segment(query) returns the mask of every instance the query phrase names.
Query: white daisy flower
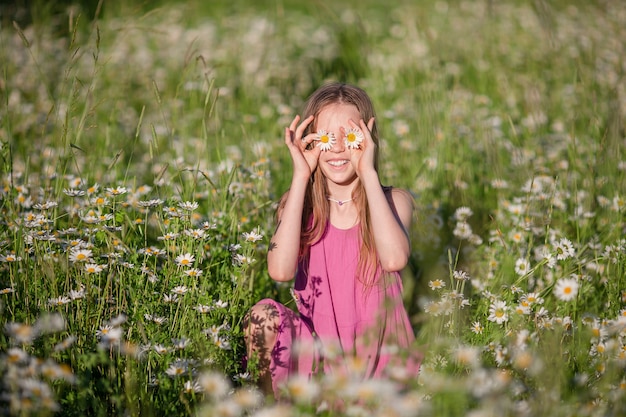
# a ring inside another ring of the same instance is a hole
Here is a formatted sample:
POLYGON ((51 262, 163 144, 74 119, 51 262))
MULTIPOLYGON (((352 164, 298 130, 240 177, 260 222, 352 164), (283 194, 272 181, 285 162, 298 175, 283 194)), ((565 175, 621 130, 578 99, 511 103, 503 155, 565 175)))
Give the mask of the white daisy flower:
POLYGON ((571 301, 575 299, 577 295, 579 287, 578 279, 572 278, 560 278, 557 282, 554 288, 554 293, 557 298, 562 301, 571 301))
POLYGON ((317 146, 323 151, 330 151, 336 142, 336 139, 333 132, 328 132, 320 128, 317 132, 315 140, 318 141, 317 146))
POLYGON ((508 321, 508 312, 509 308, 505 301, 494 301, 491 305, 489 309, 489 313, 488 320, 494 322, 498 324, 502 324, 508 321))
POLYGON ((344 140, 346 147, 353 149, 357 149, 363 141, 364 139, 363 133, 359 129, 353 128, 347 128, 345 132, 344 140))
POLYGON ((179 266, 190 266, 195 262, 195 258, 192 254, 188 253, 178 255, 175 259, 176 264, 179 266))
POLYGON ((436 280, 429 281, 428 286, 433 290, 441 289, 441 288, 445 287, 446 283, 444 281, 440 279, 436 279, 436 280))
POLYGON ((526 275, 529 272, 530 268, 530 264, 528 260, 524 258, 518 258, 515 263, 515 271, 518 275, 522 276, 526 275))
POLYGON ((193 211, 198 208, 199 204, 197 202, 193 201, 194 202, 186 201, 184 202, 179 202, 178 205, 179 208, 186 211, 193 211))
POLYGON ((92 258, 93 254, 92 250, 86 249, 72 248, 70 251, 69 260, 74 263, 77 262, 87 262, 92 258))

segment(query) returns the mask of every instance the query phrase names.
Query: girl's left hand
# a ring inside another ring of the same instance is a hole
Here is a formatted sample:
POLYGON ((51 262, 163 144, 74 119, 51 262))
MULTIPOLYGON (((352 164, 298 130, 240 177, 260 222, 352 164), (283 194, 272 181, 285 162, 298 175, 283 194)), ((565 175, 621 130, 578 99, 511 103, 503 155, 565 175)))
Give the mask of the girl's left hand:
POLYGON ((363 133, 363 140, 358 149, 349 149, 351 162, 358 176, 360 176, 366 172, 375 170, 375 165, 376 145, 373 140, 371 134, 374 124, 374 119, 373 117, 367 122, 367 126, 362 118, 361 120, 360 118, 358 126, 354 121, 350 120, 349 122, 352 128, 357 128, 363 133))

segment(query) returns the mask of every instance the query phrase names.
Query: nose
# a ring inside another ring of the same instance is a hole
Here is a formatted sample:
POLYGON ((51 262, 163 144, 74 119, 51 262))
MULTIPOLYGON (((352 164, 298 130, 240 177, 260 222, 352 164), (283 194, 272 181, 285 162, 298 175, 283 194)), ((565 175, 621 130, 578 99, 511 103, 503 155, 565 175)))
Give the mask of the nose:
POLYGON ((336 136, 336 139, 334 144, 331 150, 334 152, 339 153, 343 152, 345 149, 345 145, 343 135, 338 135, 340 136, 336 136))

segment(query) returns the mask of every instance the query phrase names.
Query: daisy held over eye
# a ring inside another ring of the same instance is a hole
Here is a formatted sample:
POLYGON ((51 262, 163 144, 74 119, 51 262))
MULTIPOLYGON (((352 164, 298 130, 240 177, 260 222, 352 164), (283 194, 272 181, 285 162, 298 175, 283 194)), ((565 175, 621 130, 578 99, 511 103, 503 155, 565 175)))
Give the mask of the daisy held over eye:
POLYGON ((291 156, 293 167, 291 186, 280 200, 277 212, 277 226, 271 241, 267 259, 269 274, 274 280, 284 282, 295 279, 292 291, 296 306, 292 309, 272 299, 263 299, 254 305, 246 317, 246 340, 249 358, 256 358, 260 373, 259 384, 265 391, 279 397, 287 381, 293 377, 335 374, 361 379, 386 377, 386 373, 401 369, 409 378, 417 376, 421 355, 411 348, 415 337, 402 301, 402 284, 399 273, 407 264, 410 252, 408 233, 415 205, 410 194, 404 190, 382 186, 378 174, 378 135, 373 106, 369 97, 362 89, 348 84, 330 83, 321 87, 308 98, 301 117, 297 115, 285 130, 285 144, 291 156))

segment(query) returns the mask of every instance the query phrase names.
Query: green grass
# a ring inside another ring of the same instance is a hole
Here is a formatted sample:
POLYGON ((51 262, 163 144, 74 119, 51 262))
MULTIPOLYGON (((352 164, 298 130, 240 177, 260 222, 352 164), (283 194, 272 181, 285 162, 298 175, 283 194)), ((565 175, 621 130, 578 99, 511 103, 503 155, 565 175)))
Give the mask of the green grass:
POLYGON ((626 9, 616 2, 400 2, 390 5, 372 1, 361 2, 201 2, 146 4, 108 1, 93 22, 94 10, 39 8, 29 20, 3 21, 0 31, 0 126, 2 183, 0 207, 0 356, 2 407, 11 415, 227 415, 225 407, 239 407, 238 415, 313 415, 305 395, 315 392, 315 403, 341 395, 350 407, 322 415, 400 415, 621 415, 626 389, 624 192, 626 185, 623 55, 626 36, 622 23, 626 9), (411 190, 417 201, 411 264, 404 272, 405 301, 417 335, 416 348, 425 354, 420 380, 408 382, 407 391, 396 391, 391 379, 372 385, 337 386, 324 377, 290 393, 292 403, 261 405, 249 391, 255 373, 244 375, 242 320, 248 308, 264 296, 290 303, 288 286, 272 282, 265 269, 265 251, 274 226, 275 202, 290 184, 291 164, 280 135, 309 93, 330 78, 359 84, 373 96, 382 140, 381 181, 411 190), (570 301, 563 301, 562 283, 578 291, 570 301), (497 302, 505 302, 507 320, 497 320, 497 302), (92 251, 87 260, 73 260, 77 249, 92 251), (177 256, 194 255, 189 265, 178 265, 177 256), (263 237, 258 241, 244 237, 253 230, 263 237), (361 392, 361 401, 349 402, 354 392, 361 392), (437 279, 446 286, 431 289, 437 279))

